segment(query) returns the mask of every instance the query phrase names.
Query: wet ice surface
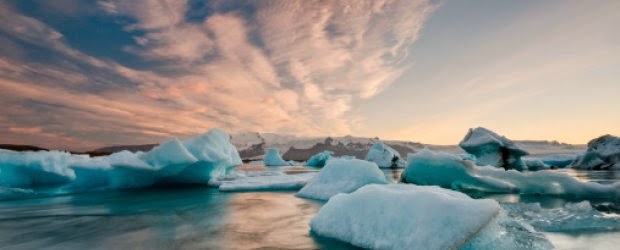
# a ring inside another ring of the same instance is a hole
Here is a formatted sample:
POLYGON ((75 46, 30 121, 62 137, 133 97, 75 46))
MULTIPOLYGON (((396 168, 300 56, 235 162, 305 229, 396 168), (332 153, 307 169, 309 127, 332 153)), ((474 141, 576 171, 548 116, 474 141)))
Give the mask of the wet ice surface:
MULTIPOLYGON (((309 231, 309 222, 324 203, 295 197, 295 191, 277 192, 240 192, 232 193, 220 192, 215 188, 199 187, 168 189, 150 189, 118 191, 92 192, 41 197, 55 190, 35 190, 39 197, 25 199, 0 201, 0 249, 133 249, 137 248, 158 249, 245 249, 268 248, 293 249, 354 249, 354 247, 344 243, 312 235, 309 231)), ((557 198, 511 195, 484 195, 470 194, 470 196, 497 199, 504 208, 512 206, 525 206, 525 210, 513 211, 513 215, 525 221, 537 221, 539 229, 544 229, 544 220, 573 218, 593 222, 584 216, 594 215, 595 220, 601 216, 619 216, 618 204, 592 201, 595 211, 575 209, 584 213, 577 214, 564 211, 542 218, 537 216, 576 202, 557 198)), ((577 230, 543 233, 559 249, 613 249, 620 244, 620 231, 616 230, 577 230)), ((561 171, 585 181, 608 183, 620 180, 620 172, 580 171, 566 169, 561 171)), ((247 172, 260 171, 281 171, 287 174, 296 174, 319 171, 315 169, 301 167, 267 168, 247 165, 240 169, 247 172)), ((385 169, 384 173, 389 179, 398 180, 402 171, 398 169, 385 169)), ((603 220, 601 224, 614 228, 613 220, 603 220)), ((563 220, 568 225, 572 225, 570 220, 563 220)))

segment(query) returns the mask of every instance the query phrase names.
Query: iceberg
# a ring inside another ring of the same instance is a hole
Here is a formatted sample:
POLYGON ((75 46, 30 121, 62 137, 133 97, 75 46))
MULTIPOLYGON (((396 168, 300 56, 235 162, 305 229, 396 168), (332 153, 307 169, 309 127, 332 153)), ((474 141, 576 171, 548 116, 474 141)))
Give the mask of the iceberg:
POLYGON ((388 183, 384 174, 375 163, 356 159, 332 159, 327 164, 318 174, 318 175, 308 182, 296 195, 300 197, 321 200, 327 200, 334 195, 341 193, 350 193, 367 184, 383 184, 388 183))
POLYGON ((263 159, 264 165, 267 166, 288 166, 293 165, 283 159, 282 158, 277 148, 269 148, 263 159))
POLYGON ((435 153, 426 149, 408 156, 408 164, 401 176, 402 182, 424 185, 436 185, 446 188, 462 191, 484 192, 491 193, 512 193, 528 195, 546 195, 585 200, 592 199, 620 200, 620 182, 607 185, 589 182, 581 182, 576 179, 565 174, 546 170, 534 172, 521 172, 513 170, 506 171, 489 166, 476 166, 469 161, 464 161, 454 155, 442 153, 435 153))
POLYGON ((404 167, 405 163, 401 158, 400 154, 395 150, 389 146, 384 143, 379 141, 374 143, 366 155, 365 160, 369 161, 374 162, 381 168, 400 167, 404 167))
POLYGON ((603 169, 620 168, 620 137, 610 135, 606 135, 592 140, 588 143, 588 147, 586 153, 578 158, 572 163, 572 167, 580 169, 591 169, 598 170, 603 169))
MULTIPOLYGON (((497 228, 502 226, 498 223, 501 210, 498 202, 488 199, 473 199, 461 193, 432 186, 420 186, 403 184, 373 185, 365 186, 350 194, 339 194, 331 198, 310 221, 311 231, 321 236, 338 239, 359 247, 374 249, 457 249, 462 248, 481 249, 519 249, 524 247, 497 228)), ((543 240, 545 244, 543 248, 548 248, 549 244, 543 240)), ((536 248, 531 245, 526 248, 536 248)))
POLYGON ((9 187, 47 186, 52 185, 66 184, 75 179, 75 173, 66 166, 80 156, 74 156, 66 152, 58 151, 40 151, 36 152, 30 151, 22 152, 18 152, 7 150, 0 150, 0 186, 9 187))
POLYGON ((334 153, 331 151, 326 150, 326 151, 321 152, 314 155, 310 157, 306 163, 305 162, 304 166, 317 167, 322 167, 326 165, 327 161, 331 158, 334 153))
POLYGON ((476 165, 486 165, 498 167, 502 167, 505 169, 510 169, 525 170, 527 167, 521 159, 522 156, 528 155, 528 152, 518 146, 513 142, 505 137, 499 135, 494 132, 482 127, 479 127, 474 129, 470 129, 466 136, 459 144, 460 147, 468 153, 476 156, 476 165))
POLYGON ((200 184, 207 185, 210 179, 225 175, 231 171, 235 166, 242 164, 241 159, 235 147, 230 143, 228 135, 216 128, 202 135, 182 141, 175 139, 163 143, 146 152, 133 153, 128 151, 121 151, 105 157, 89 157, 85 155, 72 155, 66 152, 53 151, 27 152, 17 152, 5 150, 0 150, 0 186, 7 187, 24 187, 46 185, 64 186, 68 189, 123 188, 133 188, 157 185, 200 184))

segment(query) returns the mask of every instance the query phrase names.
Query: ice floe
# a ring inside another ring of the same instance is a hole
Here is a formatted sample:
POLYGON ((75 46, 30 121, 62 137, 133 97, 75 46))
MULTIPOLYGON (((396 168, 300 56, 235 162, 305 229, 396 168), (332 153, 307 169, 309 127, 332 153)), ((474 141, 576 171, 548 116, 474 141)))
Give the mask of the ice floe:
POLYGON ((339 193, 350 193, 367 184, 383 184, 388 183, 385 176, 375 163, 356 159, 331 159, 327 164, 318 174, 318 175, 308 182, 297 194, 300 197, 322 200, 326 200, 339 193))

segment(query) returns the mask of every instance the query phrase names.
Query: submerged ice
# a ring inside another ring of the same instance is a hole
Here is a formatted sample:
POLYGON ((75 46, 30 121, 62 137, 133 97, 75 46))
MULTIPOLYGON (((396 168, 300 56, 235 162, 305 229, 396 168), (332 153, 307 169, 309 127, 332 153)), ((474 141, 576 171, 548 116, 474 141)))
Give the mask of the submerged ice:
POLYGON ((587 201, 583 201, 578 203, 569 203, 561 207, 548 209, 544 208, 538 203, 529 203, 503 204, 502 206, 508 213, 511 217, 529 224, 539 231, 572 233, 577 232, 581 233, 586 232, 591 233, 595 232, 614 231, 620 230, 620 216, 604 214, 598 211, 587 201))

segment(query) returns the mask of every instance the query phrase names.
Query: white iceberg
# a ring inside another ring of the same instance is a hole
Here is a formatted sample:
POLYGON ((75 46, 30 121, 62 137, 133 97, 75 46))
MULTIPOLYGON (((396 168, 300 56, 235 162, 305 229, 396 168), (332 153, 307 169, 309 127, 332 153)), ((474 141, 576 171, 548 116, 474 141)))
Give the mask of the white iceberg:
POLYGON ((475 155, 477 165, 485 165, 498 167, 502 167, 506 169, 510 169, 525 170, 527 166, 522 162, 521 157, 529 154, 510 140, 491 131, 485 128, 479 127, 474 129, 470 129, 464 139, 458 145, 469 154, 475 155))
POLYGON ((327 150, 322 152, 321 152, 314 155, 309 158, 304 165, 304 166, 317 167, 322 167, 326 165, 327 161, 331 158, 334 153, 331 151, 327 150))
MULTIPOLYGON (((330 199, 310 222, 311 230, 318 235, 338 239, 359 247, 374 249, 452 249, 467 248, 478 249, 482 248, 493 249, 518 249, 524 247, 519 245, 510 237, 499 230, 498 218, 500 213, 500 207, 497 202, 489 199, 475 200, 461 193, 437 187, 400 184, 391 184, 387 185, 367 185, 350 194, 338 194, 330 199)), ((549 246, 545 240, 543 246, 549 246)), ((529 244, 528 248, 536 248, 529 244)))
POLYGON ((389 146, 384 143, 379 141, 374 143, 366 155, 365 160, 369 161, 374 162, 381 168, 400 167, 404 167, 405 163, 398 152, 389 146))
POLYGON ((595 169, 593 170, 603 169, 620 168, 620 137, 606 135, 592 140, 588 144, 588 148, 585 154, 579 157, 573 162, 572 167, 580 169, 595 169))
POLYGON ((293 165, 282 158, 277 148, 269 148, 263 159, 264 165, 267 166, 288 166, 293 165))
POLYGON ((367 184, 383 184, 388 183, 384 174, 375 163, 356 159, 331 159, 324 168, 296 194, 300 197, 322 200, 326 200, 339 193, 350 193, 367 184))
POLYGON ((408 164, 401 177, 404 182, 422 185, 435 185, 456 190, 495 193, 513 193, 531 195, 548 195, 579 199, 597 199, 620 200, 620 183, 607 185, 589 182, 581 182, 576 179, 565 174, 546 170, 534 172, 521 172, 513 170, 506 171, 489 166, 476 166, 469 161, 464 161, 454 155, 442 153, 435 153, 425 149, 415 154, 409 155, 408 164))

